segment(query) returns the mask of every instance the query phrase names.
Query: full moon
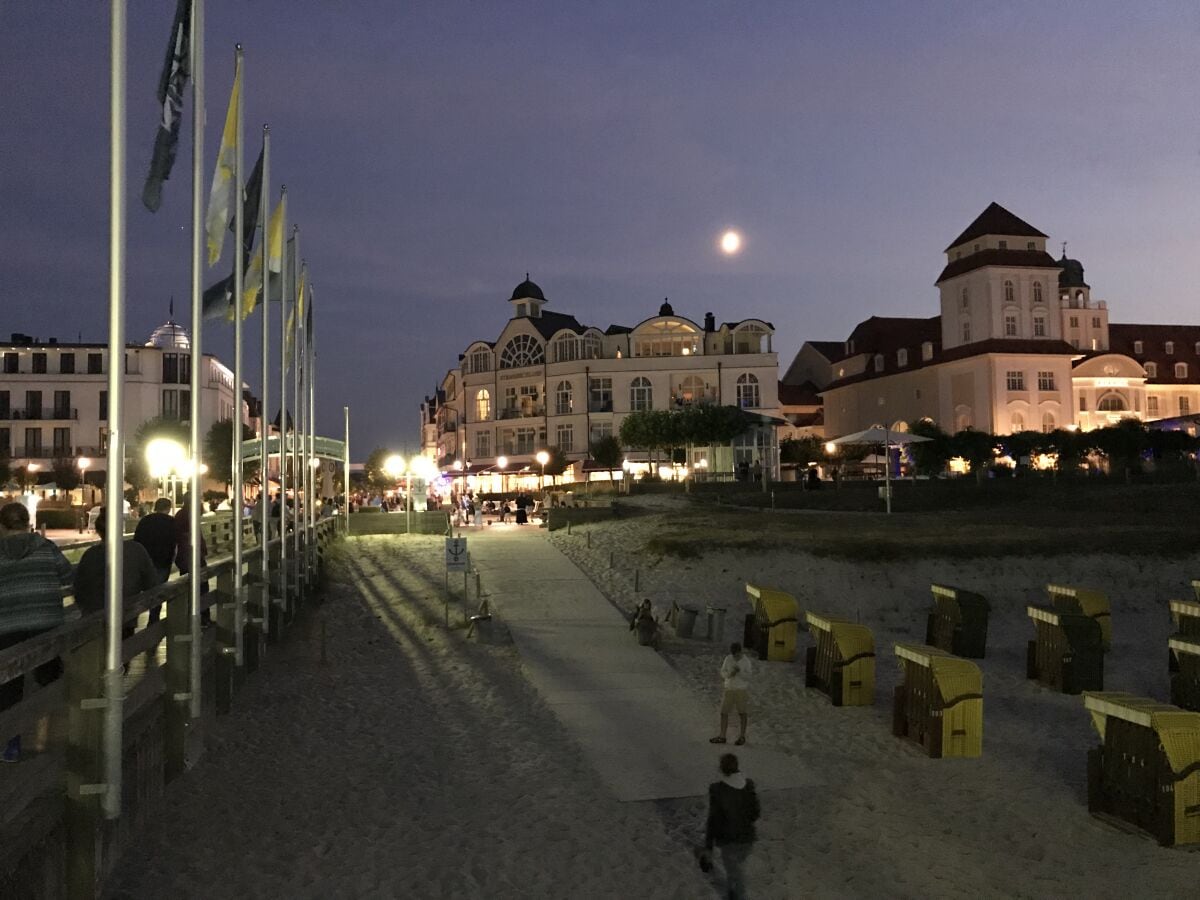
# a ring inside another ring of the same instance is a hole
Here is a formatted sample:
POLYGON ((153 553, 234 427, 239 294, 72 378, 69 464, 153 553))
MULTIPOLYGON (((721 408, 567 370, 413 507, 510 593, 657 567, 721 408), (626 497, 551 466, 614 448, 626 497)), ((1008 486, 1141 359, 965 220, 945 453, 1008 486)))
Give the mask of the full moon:
POLYGON ((741 247, 742 239, 739 233, 733 230, 728 230, 720 237, 720 246, 722 251, 727 255, 734 255, 738 253, 741 247))

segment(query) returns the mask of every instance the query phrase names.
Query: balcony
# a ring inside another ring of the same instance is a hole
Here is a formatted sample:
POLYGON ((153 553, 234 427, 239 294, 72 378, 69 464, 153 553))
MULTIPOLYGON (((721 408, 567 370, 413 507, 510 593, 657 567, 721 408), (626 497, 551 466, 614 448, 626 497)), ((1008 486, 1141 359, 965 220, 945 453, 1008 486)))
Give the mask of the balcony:
POLYGON ((591 413, 611 413, 613 410, 613 404, 611 399, 602 401, 590 401, 588 405, 588 411, 591 413))
POLYGON ((541 417, 545 415, 545 407, 540 405, 527 405, 520 408, 501 408, 498 412, 498 419, 503 420, 525 418, 541 417))
POLYGON ((43 421, 61 421, 78 419, 78 409, 64 407, 51 409, 39 408, 15 409, 0 410, 0 420, 43 421))

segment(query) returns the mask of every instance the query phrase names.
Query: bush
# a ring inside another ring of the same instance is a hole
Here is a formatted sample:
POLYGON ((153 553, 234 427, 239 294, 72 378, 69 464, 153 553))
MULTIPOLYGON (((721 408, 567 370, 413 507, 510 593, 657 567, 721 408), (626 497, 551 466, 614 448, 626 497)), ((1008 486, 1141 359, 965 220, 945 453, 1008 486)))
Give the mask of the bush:
POLYGON ((74 508, 66 509, 38 508, 35 525, 39 528, 44 527, 50 529, 76 529, 78 525, 78 519, 79 511, 74 508))

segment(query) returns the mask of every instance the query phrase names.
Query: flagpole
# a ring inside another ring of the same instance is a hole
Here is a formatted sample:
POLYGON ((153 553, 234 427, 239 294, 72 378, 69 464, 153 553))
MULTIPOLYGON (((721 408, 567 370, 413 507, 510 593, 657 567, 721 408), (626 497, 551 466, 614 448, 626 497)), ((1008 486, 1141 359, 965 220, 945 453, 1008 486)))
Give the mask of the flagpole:
POLYGON ((126 0, 111 0, 110 175, 110 257, 108 389, 108 436, 105 496, 106 530, 111 539, 105 542, 106 581, 105 586, 105 661, 104 782, 106 786, 101 803, 105 818, 114 819, 120 815, 122 792, 123 697, 122 680, 124 479, 123 399, 124 395, 124 329, 126 220, 125 211, 126 139, 126 0))
MULTIPOLYGON (((286 312, 288 291, 287 286, 287 248, 285 239, 281 248, 280 297, 280 495, 281 514, 280 519, 280 574, 282 605, 285 615, 289 608, 289 580, 287 538, 288 506, 287 501, 287 352, 286 345, 287 335, 286 312)), ((286 229, 287 215, 287 189, 284 185, 281 189, 281 221, 286 229)), ((269 297, 270 270, 264 270, 264 283, 267 287, 269 297)))
POLYGON ((315 329, 311 327, 313 323, 313 292, 310 274, 307 285, 308 296, 306 306, 305 331, 306 335, 308 364, 306 368, 308 399, 308 449, 309 459, 308 466, 310 490, 312 497, 309 521, 309 535, 314 544, 309 549, 309 557, 310 570, 315 574, 315 529, 317 518, 317 497, 319 490, 317 483, 317 471, 313 464, 313 460, 317 459, 315 452, 315 329))
POLYGON ((348 538, 350 531, 350 509, 351 505, 350 478, 350 406, 344 406, 344 442, 343 467, 345 522, 345 534, 348 538))
POLYGON ((297 586, 297 600, 301 599, 299 570, 301 543, 301 494, 305 482, 300 465, 303 459, 299 440, 305 424, 300 396, 300 370, 301 346, 298 336, 301 328, 299 287, 300 231, 297 225, 293 227, 293 252, 291 260, 291 289, 293 308, 293 326, 291 330, 292 369, 293 375, 292 396, 295 410, 292 455, 292 468, 296 501, 293 516, 293 558, 298 571, 297 586))
POLYGON ((190 716, 197 720, 202 715, 201 692, 202 665, 201 618, 201 542, 200 403, 201 377, 203 365, 202 348, 202 256, 205 232, 203 220, 203 141, 205 116, 204 97, 203 0, 193 0, 191 59, 193 97, 192 120, 192 224, 191 377, 189 410, 190 422, 190 500, 188 512, 189 554, 189 582, 191 625, 190 664, 190 716))
MULTIPOLYGON (((232 484, 234 524, 233 542, 234 568, 235 639, 236 665, 243 666, 245 612, 243 600, 244 522, 243 512, 245 503, 243 477, 242 415, 243 399, 243 318, 241 308, 244 285, 244 198, 243 143, 244 133, 242 90, 239 88, 237 97, 234 171, 235 197, 234 222, 234 336, 235 340, 234 359, 234 420, 231 427, 233 448, 232 463, 232 484)), ((243 49, 240 43, 235 45, 235 80, 243 69, 243 49)))
MULTIPOLYGON (((262 128, 263 151, 263 164, 260 194, 260 217, 262 224, 261 244, 262 280, 261 389, 260 428, 261 445, 260 460, 260 572, 262 589, 261 626, 263 635, 269 634, 271 603, 269 545, 270 541, 271 501, 269 486, 269 379, 269 339, 270 331, 269 308, 269 246, 270 192, 269 161, 270 135, 268 124, 262 128)), ((244 298, 238 297, 239 314, 244 298)))

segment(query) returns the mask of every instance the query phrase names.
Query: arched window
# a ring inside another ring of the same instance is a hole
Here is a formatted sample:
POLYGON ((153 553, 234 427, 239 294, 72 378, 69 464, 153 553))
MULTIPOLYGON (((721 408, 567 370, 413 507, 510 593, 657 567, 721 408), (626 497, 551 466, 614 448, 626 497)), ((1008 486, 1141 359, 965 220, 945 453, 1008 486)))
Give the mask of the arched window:
POLYGON ((902 434, 906 433, 910 430, 907 422, 900 420, 896 420, 890 427, 890 432, 902 434))
POLYGON ((638 357, 658 357, 694 355, 699 353, 701 336, 697 328, 690 323, 675 319, 660 319, 638 328, 633 337, 633 356, 638 357))
POLYGON ((1016 433, 1025 430, 1025 423, 1023 415, 1018 412, 1011 413, 1011 424, 1010 428, 1011 432, 1016 433))
POLYGON ((556 388, 556 394, 555 409, 557 415, 563 415, 570 414, 573 410, 573 405, 572 386, 570 381, 564 380, 559 382, 556 388))
POLYGON ((652 388, 649 380, 644 377, 637 377, 631 382, 630 395, 630 408, 634 411, 649 410, 653 408, 652 388))
POLYGON ((739 376, 736 383, 737 405, 743 408, 760 406, 759 383, 756 376, 748 372, 739 376))
POLYGON ((1014 284, 1010 279, 1003 282, 1004 300, 1007 303, 1011 303, 1015 302, 1014 298, 1015 294, 1014 284))
POLYGON ((906 348, 902 348, 897 351, 897 363, 898 367, 902 367, 907 366, 908 360, 908 352, 906 348))
POLYGON ((1048 433, 1053 432, 1056 428, 1056 421, 1054 415, 1049 412, 1045 412, 1042 417, 1042 433, 1048 433))
POLYGON ((510 340, 501 352, 500 363, 500 368, 518 368, 533 365, 541 365, 544 361, 544 353, 541 344, 534 338, 527 334, 519 334, 510 340))
POLYGON ((884 369, 884 358, 883 354, 875 354, 874 359, 874 368, 876 372, 882 372, 884 369))
POLYGON ((966 310, 969 306, 969 288, 965 285, 961 291, 961 308, 966 310))
POLYGON ((695 375, 685 377, 680 385, 679 391, 675 399, 677 405, 693 405, 704 398, 704 382, 702 378, 695 375))
POLYGON ((1186 363, 1176 363, 1174 367, 1174 374, 1177 379, 1186 379, 1188 376, 1188 367, 1186 363))
POLYGON ((755 323, 749 323, 739 326, 734 333, 734 353, 760 353, 769 352, 769 338, 770 332, 762 326, 755 323))
POLYGON ((1174 341, 1165 341, 1165 351, 1166 355, 1174 355, 1174 341))
POLYGON ((1123 397, 1115 393, 1110 393, 1101 397, 1097 405, 1098 410, 1104 412, 1121 412, 1127 409, 1126 403, 1123 397))
POLYGON ((475 400, 476 421, 489 421, 491 414, 491 404, 490 391, 483 389, 477 392, 475 400))
POLYGON ((1148 378, 1158 378, 1157 365, 1155 362, 1146 362, 1144 366, 1148 378))
POLYGON ((1036 280, 1032 285, 1033 304, 1041 304, 1043 300, 1042 282, 1036 280))
POLYGON ((971 408, 964 405, 960 405, 955 408, 955 432, 966 430, 972 427, 973 418, 971 408))
POLYGON ((553 357, 555 362, 565 362, 574 361, 579 358, 579 342, 574 336, 564 335, 554 340, 554 350, 553 357))

